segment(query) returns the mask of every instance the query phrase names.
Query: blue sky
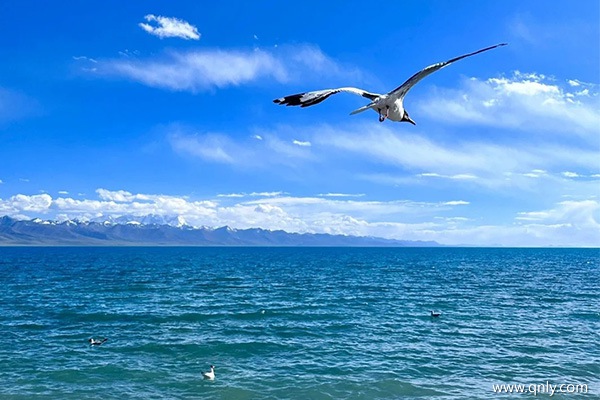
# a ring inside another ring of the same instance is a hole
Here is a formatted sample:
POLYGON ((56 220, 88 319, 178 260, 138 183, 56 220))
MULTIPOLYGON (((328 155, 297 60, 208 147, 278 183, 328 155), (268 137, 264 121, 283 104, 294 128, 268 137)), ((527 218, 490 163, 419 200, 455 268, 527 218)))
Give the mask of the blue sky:
POLYGON ((44 4, 27 0, 0 4, 0 214, 19 218, 88 219, 136 215, 182 216, 189 225, 248 227, 377 236, 410 240, 434 240, 446 244, 525 246, 596 246, 600 244, 600 126, 599 87, 599 2, 517 1, 489 2, 406 1, 377 6, 358 1, 244 2, 73 1, 44 4), (274 105, 272 99, 299 92, 351 85, 381 94, 390 91, 425 66, 503 41, 510 45, 459 61, 422 80, 407 96, 404 105, 418 125, 379 121, 371 111, 349 117, 349 112, 367 103, 365 98, 341 93, 316 106, 303 109, 274 105))

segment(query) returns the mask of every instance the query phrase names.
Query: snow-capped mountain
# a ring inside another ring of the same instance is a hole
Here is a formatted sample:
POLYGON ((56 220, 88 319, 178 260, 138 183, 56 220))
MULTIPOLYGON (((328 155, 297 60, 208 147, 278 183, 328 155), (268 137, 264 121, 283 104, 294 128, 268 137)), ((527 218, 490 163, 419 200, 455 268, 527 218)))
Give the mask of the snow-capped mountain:
POLYGON ((109 216, 103 216, 94 218, 89 221, 93 222, 116 225, 117 224, 129 224, 133 225, 137 224, 150 225, 167 225, 177 227, 182 227, 188 225, 183 217, 178 215, 167 216, 152 214, 139 216, 133 215, 125 215, 117 217, 109 216))
POLYGON ((228 227, 212 228, 194 228, 185 224, 185 220, 179 216, 169 217, 154 216, 136 217, 120 217, 116 219, 103 218, 97 221, 79 221, 75 220, 49 221, 37 218, 30 220, 17 220, 8 216, 0 217, 0 245, 127 245, 212 246, 440 246, 435 242, 406 241, 367 237, 321 234, 308 234, 290 233, 283 231, 271 231, 258 228, 246 229, 236 229, 228 227))

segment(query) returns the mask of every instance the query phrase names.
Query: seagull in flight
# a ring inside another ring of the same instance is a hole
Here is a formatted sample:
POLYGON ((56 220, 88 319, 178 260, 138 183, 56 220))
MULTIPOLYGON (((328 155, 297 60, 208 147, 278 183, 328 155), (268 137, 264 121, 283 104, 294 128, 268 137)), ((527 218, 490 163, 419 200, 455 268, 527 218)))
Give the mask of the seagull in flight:
POLYGON ((371 93, 361 89, 353 87, 344 87, 332 89, 328 89, 306 92, 287 96, 273 100, 274 103, 281 105, 307 107, 317 104, 325 100, 332 95, 337 93, 344 92, 352 93, 370 99, 371 103, 351 112, 352 115, 362 112, 368 109, 372 109, 379 113, 379 121, 382 122, 388 119, 393 121, 406 122, 417 125, 410 117, 403 104, 404 98, 410 89, 421 80, 431 74, 459 60, 499 47, 507 45, 507 43, 500 43, 477 51, 456 57, 444 62, 440 62, 429 66, 416 73, 400 86, 386 94, 371 93))

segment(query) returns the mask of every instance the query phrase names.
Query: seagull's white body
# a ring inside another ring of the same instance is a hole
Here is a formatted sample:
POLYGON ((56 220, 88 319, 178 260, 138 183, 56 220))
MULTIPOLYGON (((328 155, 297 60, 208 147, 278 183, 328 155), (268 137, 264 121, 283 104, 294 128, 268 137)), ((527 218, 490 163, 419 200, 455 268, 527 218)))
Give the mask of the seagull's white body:
POLYGON ((208 372, 203 372, 202 374, 204 379, 210 380, 214 380, 215 378, 214 366, 211 365, 210 367, 210 371, 208 372))
POLYGON ((88 341, 89 342, 91 346, 97 346, 101 345, 108 340, 107 338, 99 339, 90 338, 88 341))
POLYGON ((318 104, 334 94, 342 92, 346 92, 358 95, 369 99, 372 102, 350 113, 353 115, 371 109, 379 113, 379 122, 389 119, 393 121, 415 123, 409 116, 405 109, 403 104, 404 98, 410 89, 425 77, 452 63, 467 57, 471 56, 502 46, 506 45, 506 43, 502 43, 470 53, 453 58, 447 61, 434 64, 427 67, 416 73, 400 86, 386 94, 371 93, 361 89, 352 87, 344 87, 332 89, 327 89, 296 94, 283 97, 274 100, 275 103, 281 105, 306 107, 318 104))

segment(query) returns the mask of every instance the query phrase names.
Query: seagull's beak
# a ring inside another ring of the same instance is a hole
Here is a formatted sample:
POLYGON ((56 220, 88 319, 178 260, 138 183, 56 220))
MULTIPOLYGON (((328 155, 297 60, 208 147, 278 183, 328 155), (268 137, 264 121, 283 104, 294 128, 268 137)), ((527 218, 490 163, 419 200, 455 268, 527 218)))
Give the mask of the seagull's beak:
POLYGON ((405 119, 405 121, 410 123, 414 125, 416 125, 416 124, 410 117, 406 116, 405 117, 404 121, 405 119))

